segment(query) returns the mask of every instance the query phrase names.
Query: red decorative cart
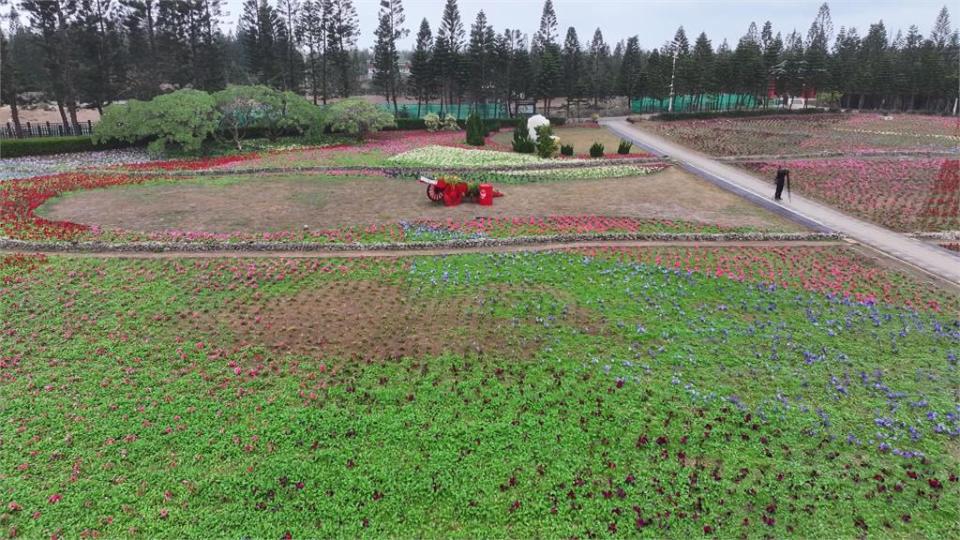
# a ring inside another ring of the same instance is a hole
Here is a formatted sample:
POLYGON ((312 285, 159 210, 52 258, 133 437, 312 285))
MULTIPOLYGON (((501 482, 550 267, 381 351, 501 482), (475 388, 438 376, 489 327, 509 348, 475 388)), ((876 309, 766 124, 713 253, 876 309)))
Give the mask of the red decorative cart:
POLYGON ((491 184, 478 184, 471 186, 458 178, 445 178, 441 177, 436 179, 420 176, 418 181, 427 185, 427 197, 434 202, 442 202, 447 206, 455 206, 461 203, 464 198, 474 199, 478 204, 488 206, 493 204, 493 197, 503 196, 501 192, 496 191, 491 184))

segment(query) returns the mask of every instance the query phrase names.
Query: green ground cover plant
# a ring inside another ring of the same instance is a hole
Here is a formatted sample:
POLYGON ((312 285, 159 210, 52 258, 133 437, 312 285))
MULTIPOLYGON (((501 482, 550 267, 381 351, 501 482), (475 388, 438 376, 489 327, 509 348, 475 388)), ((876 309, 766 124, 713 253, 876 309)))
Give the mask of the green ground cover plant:
POLYGON ((383 259, 198 259, 136 260, 11 255, 0 260, 0 440, 0 527, 9 536, 325 536, 524 537, 529 536, 770 537, 958 536, 960 519, 957 446, 958 329, 955 306, 944 292, 868 262, 847 247, 738 249, 670 248, 383 259))

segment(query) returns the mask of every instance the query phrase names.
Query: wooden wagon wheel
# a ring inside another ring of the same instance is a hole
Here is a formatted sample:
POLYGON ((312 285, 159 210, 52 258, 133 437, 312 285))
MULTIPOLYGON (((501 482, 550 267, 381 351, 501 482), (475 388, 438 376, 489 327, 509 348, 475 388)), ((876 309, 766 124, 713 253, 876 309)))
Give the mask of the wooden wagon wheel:
POLYGON ((436 185, 431 184, 427 186, 427 196, 431 201, 436 202, 440 202, 443 198, 443 194, 442 190, 438 189, 436 185))

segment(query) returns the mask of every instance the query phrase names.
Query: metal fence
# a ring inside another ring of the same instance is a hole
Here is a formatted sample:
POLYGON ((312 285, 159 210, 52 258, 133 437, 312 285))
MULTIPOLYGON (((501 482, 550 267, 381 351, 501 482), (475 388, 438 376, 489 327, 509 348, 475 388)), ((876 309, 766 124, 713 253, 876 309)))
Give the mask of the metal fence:
POLYGON ((93 131, 94 124, 90 120, 75 124, 69 124, 46 122, 22 122, 19 136, 13 122, 6 122, 4 126, 0 127, 0 139, 10 139, 77 135, 90 135, 93 131))

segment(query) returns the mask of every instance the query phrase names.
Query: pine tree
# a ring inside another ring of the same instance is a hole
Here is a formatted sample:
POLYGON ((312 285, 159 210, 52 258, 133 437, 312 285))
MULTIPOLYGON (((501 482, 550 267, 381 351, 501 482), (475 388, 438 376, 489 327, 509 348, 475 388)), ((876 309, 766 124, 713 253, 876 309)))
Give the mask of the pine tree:
POLYGON ((441 93, 441 110, 444 110, 444 100, 446 100, 447 112, 451 110, 454 99, 463 95, 459 84, 462 80, 462 52, 464 41, 464 29, 456 0, 447 0, 434 44, 434 52, 435 72, 440 79, 441 93))
POLYGON ((432 68, 431 52, 433 44, 433 38, 430 26, 426 18, 421 21, 420 29, 417 34, 415 48, 411 59, 409 83, 408 88, 416 98, 418 104, 417 117, 421 117, 421 105, 429 102, 433 90, 435 86, 435 78, 432 68))
POLYGON ((606 84, 608 65, 610 53, 609 46, 605 43, 603 35, 600 28, 596 28, 589 50, 589 71, 590 89, 594 102, 595 107, 599 106, 599 101, 607 98, 609 90, 606 84))
POLYGON ((327 103, 329 88, 329 67, 327 50, 328 42, 327 32, 329 25, 330 6, 328 0, 307 0, 302 7, 297 32, 301 41, 307 48, 307 63, 310 85, 310 90, 314 104, 318 104, 318 96, 322 98, 323 105, 327 103))
POLYGON ((828 47, 829 42, 832 38, 833 27, 828 5, 824 3, 820 8, 817 16, 808 31, 804 57, 807 70, 807 85, 814 89, 824 87, 828 80, 828 58, 829 54, 828 47))
POLYGON ((67 126, 78 125, 77 116, 78 101, 73 59, 71 57, 72 49, 69 32, 77 5, 75 0, 24 0, 20 7, 29 15, 32 27, 39 33, 46 58, 46 65, 51 85, 49 89, 56 99, 63 124, 67 126), (69 121, 65 108, 69 111, 69 121))
POLYGON ((549 116, 552 100, 558 95, 561 85, 562 69, 560 48, 557 42, 558 36, 558 23, 552 0, 545 0, 540 23, 540 29, 534 37, 533 49, 536 62, 536 71, 535 75, 537 94, 544 102, 545 113, 549 116))
POLYGON ((631 36, 627 41, 624 50, 618 80, 618 89, 620 94, 627 97, 628 103, 634 98, 639 96, 640 90, 640 75, 641 61, 638 36, 631 36))
POLYGON ((0 71, 3 75, 0 79, 0 104, 9 104, 11 111, 11 119, 13 123, 16 137, 22 137, 22 130, 19 117, 18 94, 18 87, 17 83, 19 78, 18 71, 13 62, 10 42, 7 38, 2 28, 0 28, 0 71))
POLYGON ((336 72, 339 84, 339 93, 341 97, 347 97, 351 95, 356 71, 355 63, 356 55, 350 53, 355 49, 357 39, 359 35, 359 23, 357 14, 352 0, 329 0, 329 11, 327 31, 327 53, 330 57, 331 65, 336 72))
POLYGON ((466 60, 468 71, 468 90, 474 103, 484 107, 485 114, 488 94, 494 92, 493 67, 493 57, 496 37, 492 28, 488 23, 484 11, 480 10, 474 23, 471 28, 469 43, 467 47, 466 60))
POLYGON ((575 27, 570 26, 567 31, 561 56, 563 90, 567 104, 567 115, 570 116, 570 104, 572 100, 580 100, 586 93, 583 69, 583 53, 575 27))
POLYGON ((302 6, 300 0, 278 0, 277 7, 279 23, 276 29, 276 38, 279 55, 283 58, 283 66, 281 78, 281 89, 299 92, 303 76, 303 59, 299 50, 301 43, 299 32, 297 32, 298 21, 301 15, 302 6))
POLYGON ((92 103, 101 113, 103 105, 112 100, 119 82, 118 72, 124 62, 118 53, 123 50, 120 36, 117 30, 113 10, 114 6, 112 0, 84 0, 78 4, 73 34, 77 44, 75 51, 78 61, 77 76, 81 99, 92 103))
POLYGON ((374 49, 374 83, 383 92, 388 103, 392 101, 395 115, 398 111, 397 98, 399 93, 401 80, 397 40, 407 36, 408 30, 402 27, 405 21, 403 8, 400 0, 381 0, 380 7, 379 25, 375 32, 376 42, 374 49))
POLYGON ((695 95, 697 109, 702 109, 704 95, 707 93, 715 92, 715 59, 712 45, 705 32, 701 32, 695 42, 692 52, 692 62, 695 74, 693 81, 692 90, 695 95))

